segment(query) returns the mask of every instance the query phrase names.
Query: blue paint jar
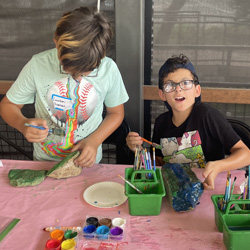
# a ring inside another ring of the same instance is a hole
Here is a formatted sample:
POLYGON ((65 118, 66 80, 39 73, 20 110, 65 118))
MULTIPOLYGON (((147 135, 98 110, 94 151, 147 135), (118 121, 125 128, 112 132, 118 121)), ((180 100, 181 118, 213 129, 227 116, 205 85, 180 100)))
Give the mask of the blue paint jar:
POLYGON ((88 225, 84 227, 83 230, 83 236, 86 238, 94 238, 95 234, 96 228, 94 225, 88 225))
POLYGON ((97 238, 102 240, 104 239, 108 239, 109 234, 110 230, 109 227, 108 227, 104 225, 100 226, 99 226, 96 231, 97 237, 97 238))

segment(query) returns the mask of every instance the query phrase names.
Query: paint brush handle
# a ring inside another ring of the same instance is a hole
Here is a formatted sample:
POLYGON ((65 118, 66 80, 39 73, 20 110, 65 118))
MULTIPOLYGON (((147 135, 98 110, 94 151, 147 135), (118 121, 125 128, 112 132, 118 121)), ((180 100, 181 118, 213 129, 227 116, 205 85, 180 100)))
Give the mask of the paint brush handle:
POLYGON ((151 145, 152 145, 152 142, 149 141, 144 138, 141 137, 142 140, 147 143, 151 145))
MULTIPOLYGON (((41 130, 45 130, 45 128, 41 126, 32 125, 27 123, 23 124, 28 127, 31 127, 36 128, 41 130)), ((49 128, 49 132, 52 132, 51 128, 50 130, 49 128)))
POLYGON ((43 228, 44 231, 49 232, 50 232, 56 229, 67 230, 75 230, 80 231, 83 229, 80 227, 63 227, 57 226, 59 227, 52 226, 54 227, 49 227, 43 228))
POLYGON ((131 183, 127 180, 121 176, 119 174, 118 176, 122 179, 135 190, 139 193, 142 194, 144 193, 137 188, 131 183))

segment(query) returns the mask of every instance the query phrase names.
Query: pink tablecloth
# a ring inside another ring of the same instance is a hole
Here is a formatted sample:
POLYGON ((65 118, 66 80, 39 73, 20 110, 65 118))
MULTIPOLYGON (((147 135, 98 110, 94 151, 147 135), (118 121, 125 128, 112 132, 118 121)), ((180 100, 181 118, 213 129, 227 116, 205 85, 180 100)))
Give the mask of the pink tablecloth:
MULTIPOLYGON (((119 217, 126 218, 128 222, 126 226, 126 233, 124 241, 128 242, 128 249, 132 250, 137 249, 151 250, 153 249, 162 250, 169 249, 186 250, 190 249, 217 250, 225 249, 223 242, 223 234, 219 233, 215 225, 214 216, 214 208, 211 199, 211 195, 224 193, 226 178, 226 173, 220 174, 216 180, 216 187, 214 191, 205 191, 200 199, 200 203, 193 211, 181 213, 175 212, 170 206, 168 200, 164 196, 162 204, 160 216, 129 216, 128 201, 118 207, 112 208, 96 208, 86 203, 83 197, 83 193, 87 187, 98 182, 109 181, 117 182, 123 184, 123 182, 116 174, 124 175, 125 168, 131 166, 119 165, 106 165, 102 164, 94 165, 92 168, 84 169, 81 175, 73 178, 58 180, 47 178, 38 186, 21 188, 16 188, 9 185, 8 178, 8 174, 9 170, 14 168, 37 169, 49 169, 55 164, 52 162, 42 162, 2 160, 3 167, 0 167, 0 216, 20 218, 21 220, 16 227, 4 240, 0 247, 1 250, 43 250, 46 242, 49 238, 49 234, 43 231, 43 227, 54 226, 83 226, 86 216, 103 216, 112 218, 119 217)), ((235 193, 239 192, 239 186, 242 182, 244 178, 244 171, 232 171, 232 177, 237 176, 237 181, 235 187, 235 193)), ((197 176, 202 180, 201 173, 202 169, 195 169, 197 176)))

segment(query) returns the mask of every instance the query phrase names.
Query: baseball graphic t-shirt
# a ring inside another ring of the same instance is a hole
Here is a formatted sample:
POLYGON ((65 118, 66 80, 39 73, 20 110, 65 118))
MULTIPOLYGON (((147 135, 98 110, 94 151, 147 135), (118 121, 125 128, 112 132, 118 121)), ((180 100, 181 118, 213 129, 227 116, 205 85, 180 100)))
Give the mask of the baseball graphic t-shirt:
MULTIPOLYGON (((61 137, 53 134, 49 134, 45 142, 39 143, 34 143, 34 160, 60 160, 67 155, 75 144, 86 137, 97 129, 102 122, 103 104, 109 107, 114 107, 124 103, 129 99, 122 78, 115 62, 111 59, 107 57, 103 58, 98 69, 94 69, 88 77, 82 76, 79 80, 75 80, 71 75, 63 73, 60 69, 60 63, 57 56, 57 49, 52 49, 33 56, 31 60, 26 64, 15 82, 7 93, 7 98, 12 102, 16 104, 29 104, 35 102, 36 118, 41 118, 46 120, 49 128, 62 128, 65 132, 65 136, 61 137)), ((102 157, 102 149, 100 145, 98 149, 96 162, 100 161, 102 157)))

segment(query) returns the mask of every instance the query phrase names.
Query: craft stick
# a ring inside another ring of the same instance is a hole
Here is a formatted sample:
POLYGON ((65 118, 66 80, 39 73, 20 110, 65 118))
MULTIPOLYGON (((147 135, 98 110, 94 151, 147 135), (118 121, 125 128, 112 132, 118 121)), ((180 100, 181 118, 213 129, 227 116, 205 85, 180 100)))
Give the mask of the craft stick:
POLYGON ((59 227, 52 226, 50 227, 43 228, 44 231, 48 232, 52 231, 56 229, 67 230, 75 230, 80 231, 83 229, 80 227, 65 227, 57 226, 59 227))
POLYGON ((121 178, 129 185, 135 190, 139 193, 142 194, 144 193, 137 188, 131 183, 127 180, 121 176, 119 175, 117 175, 121 178))
POLYGON ((21 219, 14 218, 7 226, 0 234, 0 244, 1 242, 16 225, 20 220, 21 219))

